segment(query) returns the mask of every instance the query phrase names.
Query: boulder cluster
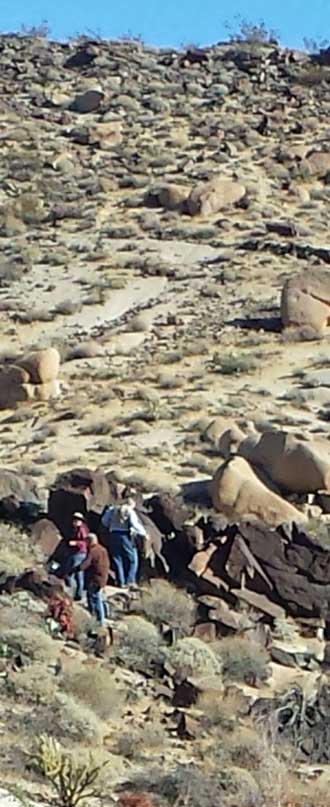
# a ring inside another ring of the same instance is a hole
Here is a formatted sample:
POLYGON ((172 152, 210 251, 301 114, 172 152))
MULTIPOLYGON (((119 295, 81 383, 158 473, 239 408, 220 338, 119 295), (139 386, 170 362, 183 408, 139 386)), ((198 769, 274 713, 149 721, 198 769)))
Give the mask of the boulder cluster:
POLYGON ((54 348, 49 348, 42 350, 36 351, 15 360, 15 364, 8 363, 0 368, 0 409, 15 408, 18 404, 30 401, 47 401, 58 396, 60 390, 58 377, 60 365, 60 359, 59 352, 54 348))

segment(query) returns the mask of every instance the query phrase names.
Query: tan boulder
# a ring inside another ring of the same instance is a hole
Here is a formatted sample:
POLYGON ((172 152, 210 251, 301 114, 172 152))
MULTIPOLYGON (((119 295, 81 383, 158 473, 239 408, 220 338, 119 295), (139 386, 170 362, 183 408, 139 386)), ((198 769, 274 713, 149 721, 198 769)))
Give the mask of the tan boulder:
POLYGON ((56 348, 48 348, 46 349, 34 352, 19 360, 19 365, 25 369, 29 373, 30 379, 34 384, 42 384, 54 381, 58 376, 60 365, 60 355, 56 348))
POLYGON ((316 151, 308 155, 306 162, 310 171, 312 175, 318 178, 322 178, 327 175, 330 171, 330 152, 316 151))
POLYGON ((287 502, 276 493, 268 488, 264 482, 260 479, 245 458, 237 456, 224 462, 216 472, 211 484, 211 493, 214 507, 230 519, 236 520, 242 518, 252 518, 274 527, 286 522, 306 522, 306 517, 292 505, 287 502))
POLYGON ((159 204, 167 210, 180 210, 185 202, 188 194, 187 190, 180 186, 174 185, 168 185, 161 188, 158 194, 158 198, 159 204))
POLYGON ((215 177, 208 182, 199 184, 190 194, 187 201, 188 212, 192 215, 200 214, 207 216, 238 203, 246 194, 246 190, 244 186, 239 183, 232 180, 215 177))
POLYGON ((122 121, 113 121, 111 122, 101 122, 90 128, 89 133, 89 144, 99 144, 104 149, 112 148, 113 146, 121 144, 123 139, 122 128, 122 121))
POLYGON ((36 400, 41 401, 47 401, 59 397, 60 393, 60 383, 56 378, 55 380, 42 384, 38 384, 34 386, 34 396, 36 400))
POLYGON ((242 441, 238 449, 238 453, 254 465, 262 468, 274 482, 292 492, 301 493, 306 493, 330 489, 330 444, 319 441, 303 441, 298 439, 286 432, 273 430, 254 437, 248 437, 242 441))
POLYGON ((322 336, 330 322, 330 271, 319 269, 312 269, 291 278, 285 283, 282 293, 281 302, 281 310, 282 324, 284 328, 295 327, 308 327, 316 333, 322 336))
POLYGON ((220 453, 224 458, 228 458, 232 453, 237 453, 242 442, 245 438, 244 432, 236 425, 223 432, 219 438, 218 443, 218 449, 220 453))

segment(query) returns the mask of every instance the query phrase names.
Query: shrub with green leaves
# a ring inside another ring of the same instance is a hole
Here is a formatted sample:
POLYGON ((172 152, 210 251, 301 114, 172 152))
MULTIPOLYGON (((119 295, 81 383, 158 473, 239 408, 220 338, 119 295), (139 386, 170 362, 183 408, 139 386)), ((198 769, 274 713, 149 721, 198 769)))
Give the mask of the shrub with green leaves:
POLYGON ((61 676, 60 686, 62 690, 66 692, 84 704, 103 720, 120 716, 126 697, 125 693, 118 686, 110 672, 104 668, 93 666, 83 666, 78 663, 61 676))
POLYGON ((75 807, 83 801, 101 796, 98 781, 103 765, 98 764, 91 754, 88 761, 77 762, 69 752, 65 749, 53 738, 47 735, 42 735, 39 739, 38 751, 30 757, 34 768, 46 778, 54 788, 60 807, 75 807))
POLYGON ((178 669, 183 667, 188 668, 191 674, 195 676, 214 676, 221 675, 222 665, 219 657, 210 645, 195 637, 187 637, 180 640, 172 647, 167 650, 167 658, 174 668, 178 669))
POLYGON ((154 666, 162 663, 164 656, 164 648, 162 647, 160 635, 156 627, 146 620, 138 616, 129 616, 125 622, 125 631, 123 631, 118 647, 115 649, 114 656, 117 661, 124 666, 132 670, 143 672, 152 670, 154 666))
POLYGON ((149 587, 142 595, 141 601, 143 612, 149 621, 158 626, 165 622, 172 628, 176 628, 181 636, 188 634, 194 624, 196 612, 196 606, 192 598, 186 592, 175 587, 165 580, 154 580, 149 587))
POLYGON ((253 683, 259 680, 265 680, 268 675, 268 666, 270 660, 266 650, 257 642, 241 637, 228 637, 217 643, 217 655, 222 664, 223 676, 226 681, 240 681, 248 683, 253 683))

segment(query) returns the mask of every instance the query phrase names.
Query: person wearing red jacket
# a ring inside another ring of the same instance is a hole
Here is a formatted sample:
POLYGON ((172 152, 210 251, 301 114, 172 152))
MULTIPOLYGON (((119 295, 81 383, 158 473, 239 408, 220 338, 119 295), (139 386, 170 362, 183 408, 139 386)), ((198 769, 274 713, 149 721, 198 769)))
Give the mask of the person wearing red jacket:
POLYGON ((80 513, 74 513, 73 518, 73 536, 69 543, 71 553, 68 559, 66 567, 66 581, 70 588, 75 600, 79 601, 83 598, 84 584, 84 573, 80 570, 81 565, 86 558, 88 549, 87 537, 89 533, 89 528, 85 521, 84 516, 80 513))

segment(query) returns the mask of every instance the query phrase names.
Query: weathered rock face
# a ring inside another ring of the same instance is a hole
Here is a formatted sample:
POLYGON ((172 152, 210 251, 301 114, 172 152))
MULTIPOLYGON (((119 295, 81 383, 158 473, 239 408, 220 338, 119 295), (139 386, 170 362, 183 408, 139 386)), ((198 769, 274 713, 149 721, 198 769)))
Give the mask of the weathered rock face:
POLYGON ((60 367, 60 356, 58 351, 54 348, 47 348, 47 349, 34 352, 19 360, 19 364, 28 374, 28 380, 34 384, 43 384, 51 382, 57 379, 60 367))
POLYGON ((242 200, 246 193, 245 187, 239 183, 226 179, 216 177, 206 183, 203 183, 197 186, 190 194, 187 201, 187 208, 189 213, 193 216, 199 213, 204 216, 210 215, 233 205, 242 200))
POLYGON ((314 269, 292 277, 285 284, 282 292, 281 303, 281 310, 282 324, 284 328, 308 328, 317 335, 323 335, 330 321, 330 271, 314 269))
POLYGON ((147 502, 152 519, 162 534, 165 535, 182 530, 184 523, 189 517, 190 513, 183 501, 174 498, 169 495, 165 495, 154 496, 147 502))
POLYGON ((99 527, 100 517, 105 507, 113 501, 109 482, 104 473, 98 470, 92 471, 86 468, 76 468, 71 471, 59 475, 49 495, 48 506, 48 515, 58 528, 63 536, 68 537, 72 534, 72 519, 74 512, 80 512, 87 518, 91 531, 98 531, 99 527))
MULTIPOLYGON (((284 617, 286 612, 295 617, 318 619, 328 611, 328 601, 330 590, 330 552, 320 543, 295 525, 284 531, 282 527, 276 530, 249 522, 243 521, 237 524, 228 525, 226 536, 220 535, 214 538, 207 548, 195 554, 189 567, 198 591, 220 597, 225 590, 240 603, 246 603, 260 613, 266 615, 271 620, 284 617)), ((212 595, 212 609, 216 606, 212 595)), ((201 601, 206 602, 204 596, 201 601)))
POLYGON ((241 517, 246 518, 254 518, 270 526, 276 526, 282 523, 305 521, 305 516, 294 507, 283 499, 276 493, 268 488, 258 477, 254 470, 243 457, 235 457, 222 464, 215 475, 211 484, 211 493, 214 506, 218 511, 222 512, 229 518, 236 520, 241 517))
POLYGON ((35 487, 30 480, 14 471, 7 469, 0 469, 0 501, 9 497, 14 497, 19 502, 36 501, 37 499, 35 487))
POLYGON ((25 357, 18 359, 18 365, 4 365, 0 371, 0 409, 9 408, 15 408, 18 404, 35 400, 46 401, 58 396, 60 392, 58 377, 60 362, 59 352, 53 348, 34 352, 25 357))
POLYGON ((302 441, 287 433, 274 430, 250 437, 242 441, 238 448, 238 453, 251 463, 264 469, 273 482, 290 491, 300 493, 314 492, 318 490, 328 490, 330 485, 330 459, 329 444, 311 441, 302 441))
POLYGON ((61 536, 55 524, 48 519, 41 519, 36 521, 31 530, 31 535, 33 543, 37 544, 47 560, 54 552, 61 540, 61 536))

